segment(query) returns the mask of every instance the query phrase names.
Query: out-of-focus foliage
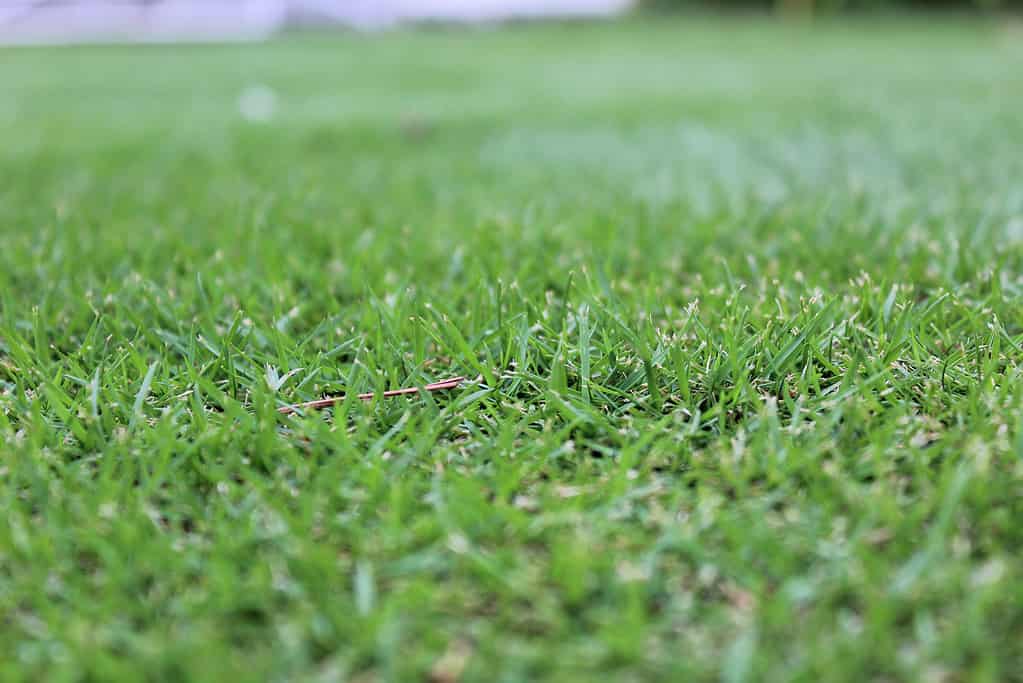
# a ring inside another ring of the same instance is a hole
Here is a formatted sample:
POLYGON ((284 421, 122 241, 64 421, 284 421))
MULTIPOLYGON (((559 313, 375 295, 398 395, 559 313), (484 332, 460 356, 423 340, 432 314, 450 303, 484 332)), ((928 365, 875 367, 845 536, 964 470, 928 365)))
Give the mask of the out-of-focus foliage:
POLYGON ((829 13, 849 11, 896 10, 929 11, 928 10, 977 12, 981 11, 1014 10, 1018 11, 1023 10, 1023 0, 643 0, 640 4, 644 8, 662 11, 668 10, 714 9, 733 10, 767 10, 784 12, 821 13, 829 13))

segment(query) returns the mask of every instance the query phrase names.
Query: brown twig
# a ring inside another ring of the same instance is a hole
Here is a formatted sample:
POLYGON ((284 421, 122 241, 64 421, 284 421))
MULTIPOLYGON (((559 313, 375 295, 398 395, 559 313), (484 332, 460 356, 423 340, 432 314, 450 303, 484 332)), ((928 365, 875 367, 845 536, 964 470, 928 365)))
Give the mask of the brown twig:
MULTIPOLYGON (((435 391, 453 389, 463 382, 465 378, 460 376, 425 385, 421 387, 410 387, 382 392, 381 396, 386 398, 404 395, 415 394, 421 391, 435 391)), ((330 397, 294 405, 280 407, 277 411, 283 414, 292 414, 300 410, 311 409, 321 409, 330 407, 344 401, 346 397, 342 396, 330 397)), ((366 401, 372 400, 376 395, 372 392, 357 395, 359 399, 366 401)))

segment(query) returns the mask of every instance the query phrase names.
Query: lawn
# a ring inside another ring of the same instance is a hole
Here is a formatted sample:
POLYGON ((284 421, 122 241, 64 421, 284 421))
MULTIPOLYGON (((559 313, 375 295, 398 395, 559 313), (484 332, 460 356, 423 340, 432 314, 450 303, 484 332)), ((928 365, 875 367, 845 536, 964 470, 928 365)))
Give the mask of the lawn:
POLYGON ((263 45, 7 48, 0 60, 0 679, 34 681, 589 681, 1023 681, 1023 31, 1012 23, 895 19, 789 25, 735 18, 285 36, 263 45), (327 396, 419 386, 461 374, 459 388, 282 416, 278 407, 327 396))

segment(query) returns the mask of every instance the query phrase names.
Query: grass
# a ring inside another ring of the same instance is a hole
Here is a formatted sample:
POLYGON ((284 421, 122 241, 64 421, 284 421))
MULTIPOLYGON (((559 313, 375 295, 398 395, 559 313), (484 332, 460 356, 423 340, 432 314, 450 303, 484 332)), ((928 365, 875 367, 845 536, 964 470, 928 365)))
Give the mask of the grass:
POLYGON ((0 52, 0 675, 3 680, 434 680, 1013 681, 1023 672, 1023 118, 1023 41, 1011 25, 903 20, 807 25, 695 20, 288 37, 264 45, 22 49, 0 52), (403 388, 459 374, 472 380, 455 391, 341 404, 335 410, 283 417, 277 407, 326 395, 403 388), (238 97, 257 85, 276 93, 276 110, 266 122, 241 117, 238 97))

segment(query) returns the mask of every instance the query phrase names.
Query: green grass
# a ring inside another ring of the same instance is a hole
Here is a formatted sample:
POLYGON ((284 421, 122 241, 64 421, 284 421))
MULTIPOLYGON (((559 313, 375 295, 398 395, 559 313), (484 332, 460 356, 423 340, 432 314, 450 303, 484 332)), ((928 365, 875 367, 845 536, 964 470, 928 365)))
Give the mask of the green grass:
POLYGON ((287 37, 261 46, 29 48, 0 53, 0 680, 453 680, 1002 681, 1023 679, 1023 42, 1014 26, 899 21, 787 26, 742 20, 287 37), (460 373, 473 380, 454 392, 340 405, 336 410, 287 418, 276 407, 325 395, 414 386, 460 373), (239 116, 239 94, 260 83, 278 93, 276 116, 259 124, 239 116))

